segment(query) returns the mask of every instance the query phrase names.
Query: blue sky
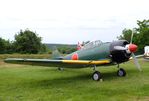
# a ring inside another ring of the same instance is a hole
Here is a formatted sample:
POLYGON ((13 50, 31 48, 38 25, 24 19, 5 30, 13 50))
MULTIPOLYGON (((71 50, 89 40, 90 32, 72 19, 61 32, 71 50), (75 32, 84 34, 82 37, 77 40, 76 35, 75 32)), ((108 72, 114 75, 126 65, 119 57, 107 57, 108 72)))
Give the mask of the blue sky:
POLYGON ((27 28, 34 31, 42 37, 42 42, 47 43, 62 43, 73 44, 75 43, 89 40, 93 41, 94 40, 111 41, 116 40, 116 37, 119 36, 124 28, 132 28, 137 27, 136 21, 138 20, 149 19, 149 12, 148 8, 149 0, 1 0, 0 3, 0 37, 7 39, 13 40, 14 34, 18 33, 20 29, 25 29, 27 28))

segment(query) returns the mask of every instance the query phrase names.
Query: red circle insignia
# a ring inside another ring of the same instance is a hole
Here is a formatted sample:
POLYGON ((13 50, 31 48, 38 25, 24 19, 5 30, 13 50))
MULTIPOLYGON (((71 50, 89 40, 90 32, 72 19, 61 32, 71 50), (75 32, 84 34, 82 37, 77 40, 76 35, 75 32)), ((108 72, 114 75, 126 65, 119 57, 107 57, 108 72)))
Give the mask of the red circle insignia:
POLYGON ((76 53, 72 55, 72 60, 78 60, 78 54, 76 53))

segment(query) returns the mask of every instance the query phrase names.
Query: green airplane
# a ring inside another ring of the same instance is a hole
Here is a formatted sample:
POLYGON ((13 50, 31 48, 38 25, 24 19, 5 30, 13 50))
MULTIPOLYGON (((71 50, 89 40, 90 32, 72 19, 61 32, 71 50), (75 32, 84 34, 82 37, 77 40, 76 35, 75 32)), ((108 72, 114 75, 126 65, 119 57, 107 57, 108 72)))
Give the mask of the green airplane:
POLYGON ((136 67, 140 70, 141 70, 140 66, 134 54, 135 51, 136 53, 137 48, 138 47, 134 44, 127 42, 129 41, 123 40, 118 40, 120 41, 106 42, 104 43, 100 41, 96 41, 88 43, 83 46, 82 47, 79 43, 78 46, 78 50, 74 52, 63 57, 61 56, 60 55, 57 49, 54 49, 53 53, 52 54, 53 58, 51 59, 32 59, 14 58, 8 58, 4 60, 4 61, 8 63, 23 64, 38 65, 52 67, 57 67, 74 68, 78 68, 93 67, 94 71, 93 75, 92 76, 93 80, 97 81, 101 79, 101 73, 98 71, 96 71, 96 66, 98 66, 105 65, 103 66, 110 65, 117 65, 118 68, 117 75, 121 77, 126 75, 126 73, 124 69, 119 67, 119 64, 129 61, 131 56, 132 55, 135 61, 136 67))

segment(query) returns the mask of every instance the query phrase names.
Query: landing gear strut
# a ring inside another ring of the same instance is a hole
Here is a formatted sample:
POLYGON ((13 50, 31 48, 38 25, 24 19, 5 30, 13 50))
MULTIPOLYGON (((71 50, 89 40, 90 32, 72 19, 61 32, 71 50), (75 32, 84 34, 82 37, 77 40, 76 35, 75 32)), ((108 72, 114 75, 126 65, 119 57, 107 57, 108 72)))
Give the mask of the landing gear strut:
POLYGON ((117 76, 122 77, 126 76, 126 72, 123 68, 119 68, 119 63, 118 66, 119 70, 117 72, 117 76))

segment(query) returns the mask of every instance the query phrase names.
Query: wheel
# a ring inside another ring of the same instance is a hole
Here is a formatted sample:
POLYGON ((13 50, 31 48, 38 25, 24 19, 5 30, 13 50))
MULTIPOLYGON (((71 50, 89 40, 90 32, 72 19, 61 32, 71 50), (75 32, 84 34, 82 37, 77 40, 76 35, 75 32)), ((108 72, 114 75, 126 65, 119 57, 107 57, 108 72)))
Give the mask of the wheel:
POLYGON ((117 76, 122 77, 126 76, 126 71, 124 69, 120 68, 117 72, 117 76))
POLYGON ((58 67, 59 72, 60 71, 61 71, 65 70, 61 67, 58 67))
POLYGON ((95 71, 92 76, 92 79, 96 81, 99 81, 101 78, 101 73, 97 71, 95 71))

